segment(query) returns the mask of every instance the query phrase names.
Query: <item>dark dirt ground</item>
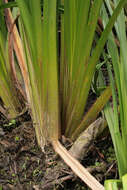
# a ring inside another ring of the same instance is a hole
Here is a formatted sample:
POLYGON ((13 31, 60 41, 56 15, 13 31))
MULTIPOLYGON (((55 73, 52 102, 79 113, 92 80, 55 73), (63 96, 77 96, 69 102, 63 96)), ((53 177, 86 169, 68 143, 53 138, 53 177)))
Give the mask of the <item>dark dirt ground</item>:
MULTIPOLYGON (((38 146, 36 141, 35 134, 29 114, 25 112, 25 114, 13 121, 9 122, 7 121, 0 115, 0 190, 42 190, 40 189, 49 190, 72 190, 88 190, 89 188, 85 186, 83 182, 80 181, 67 166, 63 163, 59 157, 55 154, 50 145, 46 147, 46 154, 43 153, 38 146)), ((91 145, 90 149, 87 154, 82 163, 102 184, 105 179, 112 178, 117 178, 117 171, 115 157, 110 136, 108 132, 107 134, 97 140, 91 145)))

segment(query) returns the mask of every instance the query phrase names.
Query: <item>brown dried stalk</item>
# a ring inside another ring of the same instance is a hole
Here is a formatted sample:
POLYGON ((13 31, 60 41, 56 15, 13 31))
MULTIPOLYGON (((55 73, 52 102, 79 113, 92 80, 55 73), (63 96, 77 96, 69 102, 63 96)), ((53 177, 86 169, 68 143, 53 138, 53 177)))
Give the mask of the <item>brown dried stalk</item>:
POLYGON ((53 144, 54 149, 62 158, 65 162, 73 171, 76 175, 80 178, 93 190, 104 190, 104 189, 103 185, 100 184, 87 170, 87 169, 82 166, 79 162, 79 161, 74 158, 63 146, 59 141, 52 141, 52 146, 53 144))
MULTIPOLYGON (((24 82, 25 86, 25 90, 27 95, 27 100, 29 101, 29 89, 28 91, 29 81, 27 68, 25 62, 25 57, 23 51, 23 49, 20 37, 14 20, 12 16, 11 12, 9 8, 8 8, 6 9, 5 10, 5 15, 7 26, 9 32, 12 33, 13 44, 14 48, 17 58, 19 66, 20 67, 24 82)), ((5 3, 9 2, 7 1, 9 0, 4 0, 5 3)), ((26 95, 24 94, 23 94, 25 98, 26 100, 26 95)), ((14 67, 13 69, 15 69, 14 67)))

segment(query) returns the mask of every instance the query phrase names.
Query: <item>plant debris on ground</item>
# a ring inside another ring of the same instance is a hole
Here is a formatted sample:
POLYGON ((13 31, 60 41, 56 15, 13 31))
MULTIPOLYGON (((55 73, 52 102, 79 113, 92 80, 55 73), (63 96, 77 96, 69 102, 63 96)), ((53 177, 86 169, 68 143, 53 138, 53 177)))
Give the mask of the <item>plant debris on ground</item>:
MULTIPOLYGON (((36 140, 35 133, 29 114, 25 112, 25 117, 24 115, 17 119, 10 122, 7 122, 1 115, 0 120, 0 189, 3 190, 34 190, 32 189, 39 190, 44 189, 51 190, 55 189, 66 190, 72 189, 77 190, 84 190, 89 188, 85 187, 83 182, 75 176, 71 170, 70 170, 53 150, 50 145, 46 146, 46 155, 38 146, 36 140)), ((108 132, 104 137, 102 137, 91 145, 86 157, 83 159, 82 163, 102 184, 106 178, 107 179, 113 177, 117 178, 117 172, 115 156, 111 140, 108 132)))

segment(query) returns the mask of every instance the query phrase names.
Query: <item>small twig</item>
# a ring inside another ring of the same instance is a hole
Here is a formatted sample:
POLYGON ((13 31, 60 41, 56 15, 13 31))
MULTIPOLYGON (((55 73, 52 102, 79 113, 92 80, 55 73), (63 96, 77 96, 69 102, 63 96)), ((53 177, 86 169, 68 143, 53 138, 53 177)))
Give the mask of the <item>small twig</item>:
POLYGON ((111 165, 107 171, 106 170, 105 176, 106 176, 116 163, 116 161, 112 164, 111 165))
POLYGON ((96 172, 105 172, 106 168, 106 163, 103 163, 99 166, 95 166, 93 167, 91 166, 87 168, 87 171, 91 173, 96 172))
MULTIPOLYGON (((54 185, 59 185, 59 184, 62 184, 64 182, 73 178, 74 178, 74 175, 67 175, 68 176, 63 177, 56 180, 48 183, 46 184, 41 186, 41 189, 44 189, 45 190, 46 189, 52 188, 54 185)), ((34 187, 35 188, 35 187, 34 187)), ((36 190, 36 189, 35 190, 36 190)))

